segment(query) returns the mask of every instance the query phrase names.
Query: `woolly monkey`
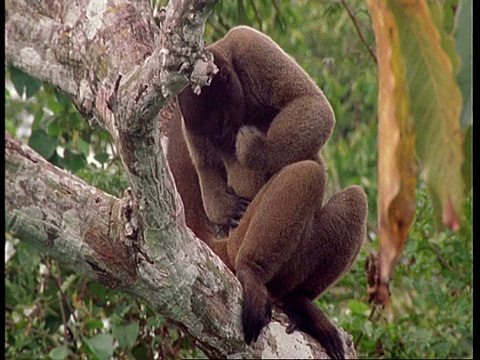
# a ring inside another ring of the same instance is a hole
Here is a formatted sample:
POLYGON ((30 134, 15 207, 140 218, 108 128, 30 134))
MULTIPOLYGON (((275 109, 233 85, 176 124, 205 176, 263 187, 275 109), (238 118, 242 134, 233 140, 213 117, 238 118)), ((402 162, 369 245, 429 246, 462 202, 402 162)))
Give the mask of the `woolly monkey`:
MULTIPOLYGON (((271 317, 271 301, 277 302, 289 317, 291 324, 287 331, 298 329, 309 333, 321 342, 331 357, 340 358, 344 356, 341 340, 333 324, 312 302, 350 268, 360 249, 364 237, 367 209, 365 193, 358 187, 352 187, 334 195, 324 207, 323 200, 326 175, 319 151, 330 135, 334 124, 333 112, 324 96, 303 70, 268 37, 248 27, 239 27, 232 30, 221 40, 209 47, 219 71, 214 77, 210 86, 204 87, 198 97, 188 87, 178 97, 184 119, 183 130, 194 167, 189 162, 189 171, 196 169, 200 186, 193 185, 190 191, 196 192, 195 196, 181 193, 187 213, 190 198, 194 198, 197 233, 240 279, 244 293, 242 320, 246 343, 254 342, 271 317), (208 219, 214 223, 234 228, 229 237, 221 241, 214 241, 209 231, 198 234, 207 228, 208 219), (199 211, 200 193, 205 211, 199 211)), ((172 169, 177 185, 181 166, 176 170, 172 169)))
POLYGON ((225 37, 208 47, 213 54, 218 73, 214 75, 210 85, 202 88, 200 95, 196 95, 189 86, 178 95, 179 105, 184 118, 184 130, 189 150, 198 174, 205 211, 210 221, 228 228, 236 227, 249 203, 268 179, 285 165, 307 159, 320 161, 319 150, 330 136, 335 120, 331 107, 324 95, 304 70, 269 37, 249 27, 239 26, 229 31, 225 37))

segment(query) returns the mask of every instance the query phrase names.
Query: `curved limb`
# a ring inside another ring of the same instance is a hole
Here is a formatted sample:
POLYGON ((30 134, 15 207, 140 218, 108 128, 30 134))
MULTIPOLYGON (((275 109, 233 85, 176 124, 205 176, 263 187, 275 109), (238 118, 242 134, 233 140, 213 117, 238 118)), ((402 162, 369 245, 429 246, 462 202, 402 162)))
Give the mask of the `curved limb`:
POLYGON ((320 342, 332 359, 343 359, 345 356, 343 348, 343 344, 337 330, 326 315, 308 299, 306 295, 294 292, 287 295, 282 299, 282 308, 289 317, 290 324, 286 332, 291 333, 296 330, 304 331, 312 336, 320 342))

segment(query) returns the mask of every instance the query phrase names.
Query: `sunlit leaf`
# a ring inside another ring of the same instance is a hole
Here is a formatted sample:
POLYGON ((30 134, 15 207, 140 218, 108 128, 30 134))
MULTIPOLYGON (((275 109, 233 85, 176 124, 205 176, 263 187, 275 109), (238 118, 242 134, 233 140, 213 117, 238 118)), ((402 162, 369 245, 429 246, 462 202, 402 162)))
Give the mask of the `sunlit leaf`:
POLYGON ((16 136, 16 132, 17 130, 15 126, 10 120, 6 119, 5 124, 5 129, 11 133, 12 135, 16 136))
POLYGON ((90 320, 85 323, 85 327, 89 330, 100 330, 104 328, 104 325, 102 320, 98 319, 94 319, 90 320))
POLYGON ((136 341, 137 337, 139 333, 139 324, 136 322, 131 324, 125 325, 120 325, 112 324, 112 332, 114 336, 118 341, 121 348, 124 349, 131 349, 134 345, 136 341))
POLYGON ((70 355, 73 353, 71 351, 67 346, 63 345, 65 346, 60 346, 53 349, 49 352, 48 356, 53 360, 61 360, 65 359, 70 355))
POLYGON ((106 360, 111 358, 113 354, 114 350, 113 341, 114 343, 114 338, 109 334, 99 334, 89 339, 83 337, 82 342, 91 353, 94 356, 100 360, 106 360))
POLYGON ((81 138, 80 137, 77 141, 77 147, 84 156, 87 157, 89 156, 90 150, 89 143, 84 140, 81 138))
POLYGON ((379 179, 379 239, 380 287, 373 292, 377 302, 388 303, 389 297, 386 286, 405 241, 414 217, 417 168, 415 155, 419 156, 422 172, 440 221, 456 231, 460 225, 459 217, 463 196, 463 183, 461 173, 463 158, 463 138, 460 128, 461 95, 455 77, 455 66, 458 62, 451 35, 446 33, 443 18, 443 10, 438 3, 431 4, 432 12, 425 1, 369 0, 369 6, 376 39, 379 71, 379 133, 378 137, 379 155, 378 163, 379 179))
MULTIPOLYGON (((379 149, 378 168, 378 176, 379 208, 378 212, 380 248, 379 252, 380 270, 380 284, 385 287, 405 241, 407 233, 413 221, 415 209, 415 192, 417 177, 417 169, 415 157, 415 137, 413 120, 411 113, 407 87, 404 61, 400 49, 400 34, 394 17, 383 1, 369 1, 371 16, 376 38, 379 73, 379 121, 378 144, 379 149)), ((388 303, 388 293, 384 287, 378 291, 379 302, 388 303)))
POLYGON ((348 303, 348 308, 353 312, 351 313, 357 314, 364 315, 370 311, 370 307, 365 303, 357 300, 350 300, 348 303))
POLYGON ((455 43, 457 52, 461 60, 461 65, 457 77, 463 100, 463 107, 461 121, 461 126, 464 130, 471 125, 473 120, 472 109, 472 0, 461 0, 458 12, 457 28, 455 36, 455 43))
MULTIPOLYGON (((429 8, 424 0, 416 3, 392 1, 388 3, 398 26, 401 52, 405 63, 408 90, 411 101, 411 109, 415 122, 417 137, 416 148, 422 167, 422 172, 433 201, 438 223, 442 223, 454 230, 458 230, 460 223, 459 216, 463 198, 463 182, 461 171, 463 160, 463 135, 460 129, 460 117, 462 106, 460 90, 456 82, 456 76, 451 49, 445 49, 441 46, 446 44, 448 35, 443 33, 433 22, 429 8)), ((432 7, 442 5, 436 2, 432 7)))

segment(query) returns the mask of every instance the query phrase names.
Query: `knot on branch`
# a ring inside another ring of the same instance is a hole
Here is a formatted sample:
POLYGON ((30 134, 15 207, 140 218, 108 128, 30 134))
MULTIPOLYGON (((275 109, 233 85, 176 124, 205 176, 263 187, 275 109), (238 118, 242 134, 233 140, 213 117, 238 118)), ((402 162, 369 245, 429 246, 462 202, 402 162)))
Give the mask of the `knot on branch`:
POLYGON ((160 55, 162 62, 161 78, 162 86, 162 94, 166 99, 175 93, 168 84, 172 84, 174 80, 179 81, 178 77, 187 78, 191 82, 195 92, 199 92, 201 87, 209 83, 211 78, 217 71, 216 67, 213 63, 213 56, 209 53, 204 52, 205 43, 203 39, 204 28, 206 19, 210 13, 217 0, 203 0, 205 1, 187 2, 172 2, 165 8, 160 9, 157 17, 162 33, 162 37, 160 43, 160 55))
POLYGON ((367 281, 369 286, 368 290, 369 298, 369 303, 373 302, 375 305, 379 305, 382 307, 388 307, 390 303, 390 296, 389 283, 382 280, 380 274, 380 269, 378 256, 373 255, 375 254, 370 254, 367 258, 365 262, 365 272, 367 277, 367 281))
POLYGON ((147 262, 154 263, 142 249, 143 239, 143 229, 139 213, 138 205, 134 198, 133 193, 129 187, 124 191, 124 196, 121 200, 120 209, 120 220, 123 225, 123 233, 119 235, 125 245, 132 248, 136 256, 141 253, 147 262))

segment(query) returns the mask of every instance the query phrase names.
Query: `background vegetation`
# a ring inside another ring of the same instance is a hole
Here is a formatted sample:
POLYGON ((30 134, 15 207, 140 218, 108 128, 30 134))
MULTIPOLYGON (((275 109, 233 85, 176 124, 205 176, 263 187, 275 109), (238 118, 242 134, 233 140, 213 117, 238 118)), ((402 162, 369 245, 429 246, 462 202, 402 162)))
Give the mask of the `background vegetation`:
MULTIPOLYGON (((470 192, 464 204, 461 230, 456 233, 449 231, 435 232, 432 207, 423 182, 418 183, 416 219, 391 283, 392 305, 389 311, 372 310, 368 298, 364 266, 367 255, 377 250, 377 99, 378 93, 376 64, 368 48, 374 49, 374 38, 366 5, 363 1, 349 0, 348 4, 355 16, 355 25, 342 1, 298 0, 237 0, 218 4, 206 28, 205 38, 208 44, 224 35, 231 26, 246 23, 268 34, 312 76, 330 101, 337 118, 336 129, 322 152, 329 165, 329 195, 353 183, 363 186, 369 198, 369 225, 367 242, 351 272, 317 301, 336 323, 352 334, 359 358, 466 358, 473 356, 472 197, 470 192), (366 44, 359 37, 356 26, 362 31, 366 44)), ((5 359, 52 358, 147 359, 156 354, 161 358, 196 358, 204 355, 177 329, 139 300, 111 290, 59 267, 58 263, 33 250, 7 233, 5 239, 5 359)), ((50 161, 109 193, 120 197, 128 183, 109 135, 105 130, 90 128, 63 94, 15 69, 6 69, 5 98, 5 127, 50 161)))

